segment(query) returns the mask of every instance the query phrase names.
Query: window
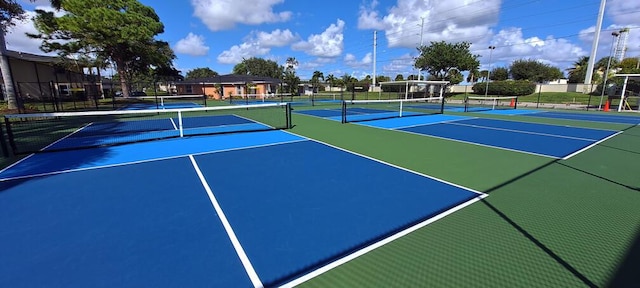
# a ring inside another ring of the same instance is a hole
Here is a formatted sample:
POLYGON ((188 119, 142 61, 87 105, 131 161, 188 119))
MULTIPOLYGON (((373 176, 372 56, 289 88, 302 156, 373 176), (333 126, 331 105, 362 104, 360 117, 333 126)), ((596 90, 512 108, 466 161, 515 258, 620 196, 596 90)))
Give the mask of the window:
POLYGON ((65 84, 60 84, 58 85, 59 95, 69 95, 69 86, 65 84))
POLYGON ((186 85, 185 89, 187 94, 192 94, 193 92, 193 86, 191 85, 186 85))

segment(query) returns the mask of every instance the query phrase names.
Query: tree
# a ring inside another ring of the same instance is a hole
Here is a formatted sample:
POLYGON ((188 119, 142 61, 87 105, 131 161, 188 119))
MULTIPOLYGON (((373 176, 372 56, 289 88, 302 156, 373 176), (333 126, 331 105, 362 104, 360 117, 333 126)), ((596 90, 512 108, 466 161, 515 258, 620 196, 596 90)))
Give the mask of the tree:
POLYGON ((172 67, 172 61, 176 57, 167 42, 157 40, 153 37, 164 32, 164 26, 153 9, 142 4, 135 0, 106 0, 98 1, 66 0, 60 2, 60 6, 66 13, 59 17, 50 12, 38 10, 35 25, 39 33, 29 36, 43 40, 41 49, 46 52, 57 52, 62 56, 78 53, 89 53, 113 62, 118 73, 121 77, 121 85, 124 96, 129 96, 128 83, 134 73, 147 70, 151 67, 167 66, 172 67))
POLYGON ((395 81, 403 81, 404 79, 403 75, 401 74, 397 74, 394 80, 395 81))
POLYGON ((577 59, 579 60, 575 62, 573 62, 573 67, 567 69, 567 73, 569 74, 569 78, 566 82, 573 83, 582 83, 587 74, 587 68, 589 65, 589 56, 583 56, 577 59))
POLYGON ((326 75, 325 82, 329 84, 330 89, 330 91, 332 87, 336 86, 337 82, 338 79, 332 74, 326 75))
POLYGON ((284 83, 286 83, 288 87, 288 92, 294 95, 298 95, 298 87, 301 82, 299 77, 296 74, 296 68, 299 64, 295 57, 289 57, 286 61, 283 78, 284 78, 284 83))
POLYGON ((467 76, 466 81, 472 84, 476 82, 480 76, 480 70, 479 72, 478 68, 475 68, 470 70, 467 76))
POLYGON ((508 79, 509 77, 509 72, 507 68, 503 67, 497 67, 492 70, 490 74, 490 80, 499 81, 503 81, 508 79))
POLYGON ((563 78, 563 73, 557 67, 553 67, 535 60, 525 59, 515 60, 511 65, 509 71, 513 80, 526 80, 541 83, 547 81, 563 78))
POLYGON ((490 70, 482 70, 480 71, 479 72, 479 79, 483 81, 481 82, 485 82, 488 81, 489 71, 490 70))
POLYGON ((268 77, 276 79, 280 79, 284 71, 275 61, 262 59, 262 58, 252 57, 248 59, 243 59, 241 63, 236 64, 233 69, 233 74, 248 75, 257 76, 268 77))
POLYGON ((381 75, 377 76, 376 77, 376 81, 377 85, 378 83, 391 81, 391 78, 387 76, 381 75))
POLYGON ((449 75, 444 79, 450 82, 450 83, 454 85, 458 84, 463 81, 464 78, 462 74, 458 70, 454 68, 449 71, 449 75))
POLYGON ((426 71, 437 79, 448 79, 449 75, 453 69, 457 70, 459 72, 471 70, 479 66, 478 55, 471 54, 469 50, 470 43, 466 42, 461 42, 453 44, 442 41, 440 42, 431 42, 431 46, 422 46, 418 48, 420 55, 415 60, 414 66, 422 71, 426 71))
POLYGON ((318 71, 314 71, 311 80, 312 86, 313 84, 314 92, 315 92, 317 87, 319 86, 321 80, 324 81, 324 75, 322 72, 318 71))
POLYGON ((621 69, 620 73, 632 74, 636 74, 640 73, 640 59, 636 58, 624 58, 618 65, 618 69, 619 67, 621 69))
POLYGON ((216 72, 207 67, 203 67, 201 68, 195 68, 187 72, 185 79, 210 78, 219 76, 220 75, 216 72))

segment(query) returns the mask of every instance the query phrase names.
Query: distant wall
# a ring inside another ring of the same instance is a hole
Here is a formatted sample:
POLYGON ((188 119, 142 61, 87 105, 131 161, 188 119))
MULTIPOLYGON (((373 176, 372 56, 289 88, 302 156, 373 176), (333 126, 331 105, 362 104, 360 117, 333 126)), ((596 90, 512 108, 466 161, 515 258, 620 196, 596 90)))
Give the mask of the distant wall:
MULTIPOLYGON (((540 91, 540 86, 542 86, 541 92, 571 92, 588 93, 594 91, 597 85, 573 84, 537 84, 536 87, 536 92, 540 91)), ((451 85, 449 92, 454 93, 465 93, 465 88, 467 93, 473 93, 472 85, 451 85)))

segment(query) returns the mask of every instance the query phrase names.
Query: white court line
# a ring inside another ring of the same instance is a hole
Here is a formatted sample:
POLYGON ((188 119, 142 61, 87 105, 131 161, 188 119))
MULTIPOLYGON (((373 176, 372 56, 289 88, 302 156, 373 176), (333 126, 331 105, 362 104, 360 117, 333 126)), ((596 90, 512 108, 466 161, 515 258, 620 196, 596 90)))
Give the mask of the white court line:
MULTIPOLYGON (((428 123, 417 124, 406 126, 397 127, 391 128, 387 128, 390 129, 402 129, 411 128, 415 127, 432 125, 437 124, 443 124, 460 121, 474 119, 478 119, 478 117, 471 117, 459 116, 462 117, 466 117, 464 118, 458 119, 454 119, 436 122, 428 123)), ((427 116, 425 117, 429 117, 431 116, 427 116)), ((375 126, 371 126, 369 127, 373 127, 375 126)), ((377 127, 375 128, 379 128, 381 127, 377 127)))
POLYGON ((601 140, 594 143, 588 146, 569 155, 562 158, 562 160, 566 160, 587 150, 601 143, 618 135, 624 132, 621 131, 619 132, 614 134, 601 140))
POLYGON ((503 128, 487 126, 459 123, 446 123, 446 124, 462 126, 492 130, 511 132, 525 134, 544 136, 552 137, 557 138, 561 138, 577 140, 584 141, 588 141, 590 142, 598 139, 584 138, 576 137, 559 135, 555 134, 541 133, 539 132, 527 131, 512 129, 503 128))
MULTIPOLYGON (((37 174, 32 174, 14 177, 4 178, 0 178, 0 182, 7 181, 29 178, 54 175, 73 172, 99 169, 144 163, 174 159, 185 157, 191 155, 204 155, 224 152, 233 151, 256 148, 280 145, 292 143, 308 141, 307 139, 302 139, 296 140, 282 142, 262 144, 249 146, 237 147, 197 153, 188 153, 171 156, 150 159, 118 163, 106 165, 90 167, 71 169, 50 172, 37 174)), ((32 154, 27 157, 20 160, 16 164, 23 161, 23 160, 36 154, 32 154)), ((10 168, 8 167, 0 171, 0 173, 10 168)))
POLYGON ((172 126, 173 124, 174 130, 178 130, 178 128, 174 120, 172 119, 174 118, 169 118, 171 122, 172 126))
MULTIPOLYGON (((281 286, 287 288, 297 286, 328 271, 352 260, 380 247, 409 234, 447 216, 472 204, 484 198, 489 196, 489 195, 476 190, 415 171, 362 154, 358 153, 330 144, 314 139, 313 139, 288 131, 283 132, 296 136, 330 147, 392 167, 446 184, 478 194, 478 196, 417 224, 372 244, 344 257, 332 262, 281 286)), ((391 129, 388 130, 396 131, 391 129)))
POLYGON ((228 236, 232 243, 251 281, 255 287, 263 287, 263 285, 239 241, 220 205, 201 171, 193 155, 189 155, 192 164, 202 184, 205 189, 214 208, 226 231, 228 236))
POLYGON ((399 130, 384 128, 379 128, 382 129, 401 132, 405 133, 422 136, 434 138, 444 140, 451 141, 468 144, 478 146, 491 148, 520 153, 538 156, 555 159, 559 159, 559 157, 543 154, 514 149, 496 146, 467 141, 463 140, 456 139, 438 136, 409 131, 403 130, 399 130))
POLYGON ((361 256, 387 244, 407 235, 424 227, 470 205, 488 196, 487 194, 483 194, 465 202, 444 212, 437 215, 397 233, 361 249, 355 252, 337 260, 319 268, 303 276, 281 286, 280 287, 288 288, 297 286, 326 272, 361 256))

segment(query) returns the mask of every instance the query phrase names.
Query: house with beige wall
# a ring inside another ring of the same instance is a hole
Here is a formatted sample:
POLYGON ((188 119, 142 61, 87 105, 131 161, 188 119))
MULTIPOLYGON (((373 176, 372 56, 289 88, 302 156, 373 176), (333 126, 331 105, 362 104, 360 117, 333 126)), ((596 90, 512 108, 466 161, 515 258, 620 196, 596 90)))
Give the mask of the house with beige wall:
POLYGON ((282 82, 281 80, 268 77, 246 75, 228 74, 214 77, 190 79, 174 83, 177 93, 181 95, 187 95, 191 94, 204 95, 211 99, 227 99, 232 96, 244 97, 249 94, 265 97, 267 95, 276 93, 282 82))

